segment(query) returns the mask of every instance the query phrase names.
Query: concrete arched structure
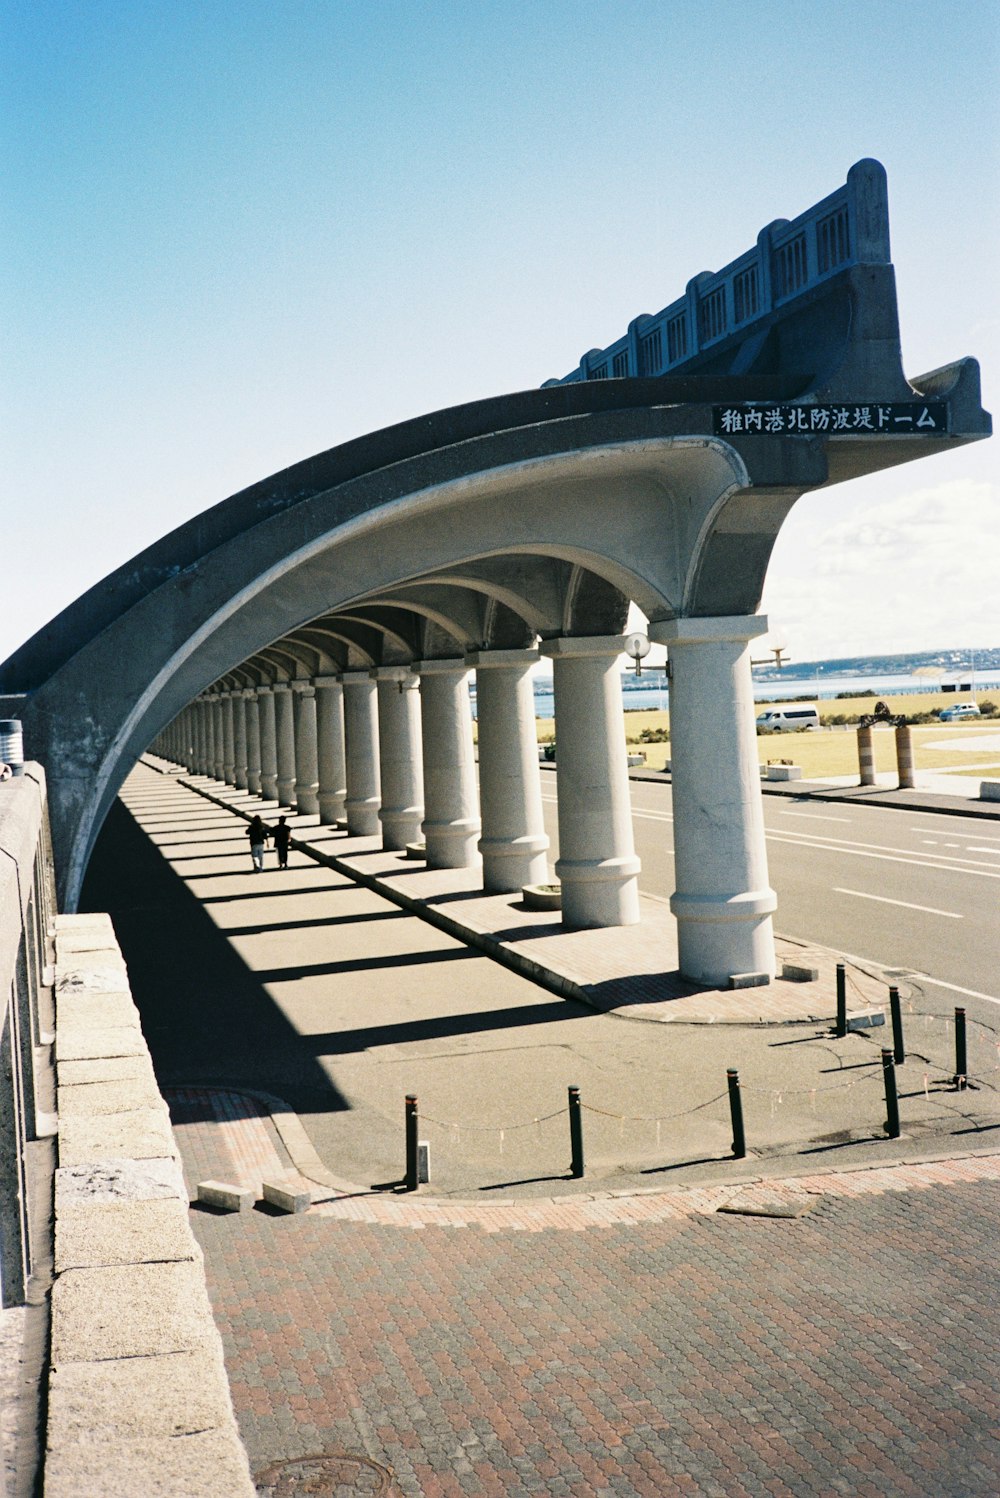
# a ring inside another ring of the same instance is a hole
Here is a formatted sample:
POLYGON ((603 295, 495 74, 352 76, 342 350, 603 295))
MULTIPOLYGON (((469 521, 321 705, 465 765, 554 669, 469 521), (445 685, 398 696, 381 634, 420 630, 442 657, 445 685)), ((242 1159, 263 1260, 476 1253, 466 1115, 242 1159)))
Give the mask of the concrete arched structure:
MULTIPOLYGON (((660 313, 668 352, 673 318, 687 317, 690 373, 607 379, 612 364, 642 370, 655 320, 638 318, 620 348, 590 353, 566 383, 437 412, 343 445, 263 481, 175 530, 92 589, 0 666, 0 712, 23 720, 30 752, 45 762, 63 905, 73 909, 94 838, 123 779, 140 753, 192 701, 212 686, 222 692, 212 732, 214 762, 230 772, 246 715, 231 694, 259 685, 287 731, 289 685, 301 709, 315 684, 418 662, 438 698, 451 665, 543 644, 567 703, 583 685, 596 702, 606 685, 629 598, 639 605, 686 679, 679 696, 696 705, 701 681, 721 693, 746 730, 747 703, 725 683, 745 670, 768 560, 782 520, 802 492, 983 437, 990 431, 973 359, 909 382, 902 370, 887 224, 878 232, 885 177, 876 163, 862 163, 842 190, 799 221, 770 225, 753 253, 765 293, 750 301, 745 260, 689 285, 686 303, 660 313), (790 293, 786 270, 801 239, 806 280, 790 293), (831 212, 847 228, 831 237, 831 212)), ((696 866, 685 906, 714 921, 712 898, 698 894, 696 866)), ((754 857, 748 852, 741 901, 754 907, 754 857)), ((581 784, 595 784, 596 764, 580 753, 581 784)), ((746 745, 726 773, 747 774, 746 745)))

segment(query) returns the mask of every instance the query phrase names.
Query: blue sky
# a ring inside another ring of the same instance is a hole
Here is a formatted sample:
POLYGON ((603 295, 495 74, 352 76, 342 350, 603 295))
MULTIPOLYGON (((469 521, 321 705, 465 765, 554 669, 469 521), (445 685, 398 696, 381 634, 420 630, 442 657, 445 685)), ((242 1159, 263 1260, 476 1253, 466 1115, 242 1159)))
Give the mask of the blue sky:
MULTIPOLYGON (((91 584, 165 531, 266 474, 365 431, 450 404, 537 385, 681 293, 690 276, 733 259, 773 217, 792 217, 841 183, 854 160, 873 155, 886 164, 906 370, 914 376, 969 353, 984 363, 984 403, 995 411, 999 356, 1000 6, 989 0, 950 6, 907 0, 732 4, 727 0, 537 0, 521 3, 210 0, 6 0, 2 98, 3 564, 0 658, 91 584)), ((1000 644, 1000 481, 992 441, 801 500, 780 536, 763 600, 776 635, 798 659, 860 651, 1000 644)))

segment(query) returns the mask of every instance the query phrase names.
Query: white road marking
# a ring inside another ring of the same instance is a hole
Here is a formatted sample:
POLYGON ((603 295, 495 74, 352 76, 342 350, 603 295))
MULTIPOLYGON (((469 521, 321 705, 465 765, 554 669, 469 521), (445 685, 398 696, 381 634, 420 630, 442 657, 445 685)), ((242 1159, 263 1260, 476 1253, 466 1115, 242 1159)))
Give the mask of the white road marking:
POLYGON ((877 852, 883 846, 864 843, 849 844, 843 839, 826 838, 816 834, 800 834, 790 831, 781 833, 769 832, 765 834, 769 841, 785 842, 794 846, 807 847, 853 856, 865 856, 886 861, 902 862, 915 866, 949 872, 960 872, 990 878, 1000 878, 1000 871, 995 871, 995 865, 982 863, 978 861, 946 855, 939 856, 946 861, 937 862, 920 857, 915 851, 896 848, 877 852))
POLYGON ((834 892, 875 901, 944 917, 958 919, 965 918, 962 914, 947 911, 881 896, 840 887, 834 887, 834 892))
POLYGON ((996 856, 1000 855, 1000 847, 996 848, 989 846, 969 846, 966 851, 972 853, 981 853, 992 854, 996 856))
POLYGON ((851 819, 845 817, 833 816, 826 814, 807 813, 799 811, 793 811, 781 810, 780 815, 791 817, 803 817, 813 819, 850 824, 851 819))
MULTIPOLYGON (((950 828, 950 835, 957 837, 967 838, 979 838, 994 842, 1000 845, 1000 837, 992 839, 977 829, 976 831, 964 833, 950 828)), ((912 827, 907 830, 914 832, 922 832, 926 831, 926 827, 912 827)))
POLYGON ((914 978, 962 995, 982 1000, 993 1004, 1000 1005, 1000 998, 977 991, 969 989, 937 979, 919 971, 914 970, 910 975, 914 978))

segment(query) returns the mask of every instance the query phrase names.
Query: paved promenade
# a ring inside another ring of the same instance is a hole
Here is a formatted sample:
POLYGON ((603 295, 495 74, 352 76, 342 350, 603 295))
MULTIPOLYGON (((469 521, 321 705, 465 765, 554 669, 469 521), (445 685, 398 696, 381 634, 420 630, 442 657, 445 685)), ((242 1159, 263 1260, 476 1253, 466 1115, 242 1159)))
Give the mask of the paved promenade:
MULTIPOLYGON (((209 1175, 252 1182, 281 1169, 312 1181, 314 1206, 301 1217, 193 1211, 241 1429, 262 1493, 607 1494, 994 1494, 1000 1487, 994 1360, 1000 1325, 994 1254, 1000 1202, 995 1037, 971 1041, 980 1087, 958 1095, 951 1086, 947 1021, 906 990, 910 1057, 901 1072, 903 1139, 885 1140, 878 1031, 832 1040, 832 954, 816 953, 820 982, 788 985, 784 1012, 717 1016, 711 1005, 773 996, 658 991, 631 1003, 557 998, 378 893, 374 854, 336 833, 337 854, 364 864, 365 885, 295 849, 289 870, 253 876, 237 807, 221 806, 153 769, 137 770, 94 861, 93 895, 111 907, 191 1185, 209 1175), (411 1198, 392 1188, 402 1171, 402 1094, 420 1092, 422 1136, 431 1140, 432 1185, 411 1198), (744 1081, 750 1158, 732 1161, 724 1069, 736 1064, 744 1081), (588 1175, 567 1180, 566 1082, 581 1085, 588 1175), (689 1001, 685 1022, 661 1022, 666 1008, 689 1001), (278 1474, 275 1463, 317 1457, 278 1474)), ((550 968, 588 989, 636 977, 669 981, 669 960, 610 969, 566 941, 550 968)), ((562 938, 507 906, 506 927, 518 944, 548 952, 562 938)), ((884 976, 850 969, 852 1003, 885 997, 884 976)), ((442 907, 479 907, 472 892, 439 890, 442 907)), ((402 866, 400 886, 427 873, 402 866)), ((236 797, 210 782, 198 790, 236 797)))

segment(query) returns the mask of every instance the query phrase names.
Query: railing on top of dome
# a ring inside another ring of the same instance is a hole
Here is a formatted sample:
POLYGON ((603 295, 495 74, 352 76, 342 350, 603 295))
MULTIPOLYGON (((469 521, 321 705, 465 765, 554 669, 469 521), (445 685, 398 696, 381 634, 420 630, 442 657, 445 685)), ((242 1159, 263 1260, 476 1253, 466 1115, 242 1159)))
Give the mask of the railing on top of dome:
POLYGON ((851 167, 844 185, 791 221, 777 219, 761 230, 754 247, 716 273, 702 272, 689 282, 685 294, 655 315, 642 314, 630 323, 627 333, 606 348, 589 350, 575 369, 561 379, 548 379, 542 388, 591 380, 673 373, 733 335, 747 335, 758 322, 787 307, 847 267, 864 264, 889 264, 890 256, 886 170, 874 159, 864 159, 851 167))

